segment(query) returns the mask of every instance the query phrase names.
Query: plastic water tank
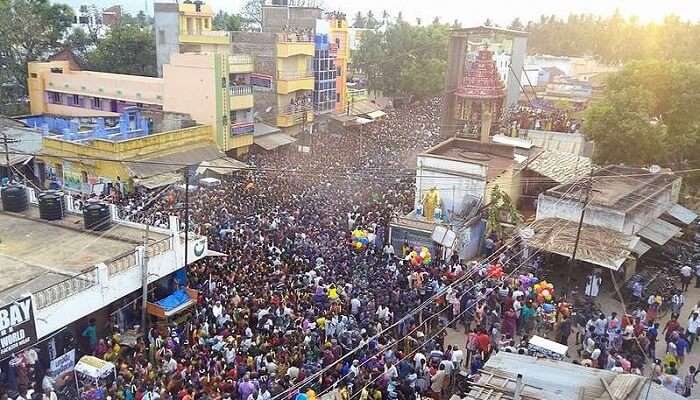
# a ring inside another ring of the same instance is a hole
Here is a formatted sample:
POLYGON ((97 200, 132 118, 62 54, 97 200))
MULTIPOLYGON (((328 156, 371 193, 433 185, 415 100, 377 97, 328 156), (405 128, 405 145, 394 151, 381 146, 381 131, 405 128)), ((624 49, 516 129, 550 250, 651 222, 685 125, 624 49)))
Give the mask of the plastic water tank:
POLYGON ((49 220, 58 220, 64 218, 65 207, 62 194, 60 192, 52 191, 41 193, 38 197, 40 219, 49 220))
POLYGON ((28 207, 28 203, 27 192, 25 186, 19 185, 10 185, 3 189, 1 194, 3 210, 11 212, 20 212, 25 211, 28 207))
POLYGON ((85 228, 89 230, 101 231, 109 228, 112 222, 109 208, 106 204, 100 203, 90 203, 83 209, 84 224, 85 228))

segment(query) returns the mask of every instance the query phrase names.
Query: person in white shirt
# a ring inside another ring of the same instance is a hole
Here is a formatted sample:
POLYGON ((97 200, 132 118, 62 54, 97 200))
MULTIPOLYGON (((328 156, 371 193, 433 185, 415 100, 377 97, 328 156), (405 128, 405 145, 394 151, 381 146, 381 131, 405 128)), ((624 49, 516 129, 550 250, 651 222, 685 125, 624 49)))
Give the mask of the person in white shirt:
POLYGON ((460 370, 464 359, 464 355, 463 351, 456 346, 454 346, 453 351, 451 356, 451 360, 453 363, 456 370, 460 370))
POLYGON ((689 345, 688 352, 692 351, 693 344, 697 339, 698 335, 698 331, 700 328, 700 318, 698 317, 698 313, 694 312, 689 317, 687 330, 688 332, 688 341, 689 345))
POLYGON ((693 269, 689 266, 688 265, 684 265, 680 270, 681 280, 681 290, 685 293, 688 289, 688 287, 692 278, 693 273, 693 269))

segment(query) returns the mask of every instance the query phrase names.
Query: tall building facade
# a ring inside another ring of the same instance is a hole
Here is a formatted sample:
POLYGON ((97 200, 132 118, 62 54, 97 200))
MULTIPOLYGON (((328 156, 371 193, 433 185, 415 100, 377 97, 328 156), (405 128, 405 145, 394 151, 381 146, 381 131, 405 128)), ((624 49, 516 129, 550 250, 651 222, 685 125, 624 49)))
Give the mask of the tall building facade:
POLYGON ((314 80, 313 103, 314 111, 319 114, 331 112, 335 110, 337 101, 337 92, 336 88, 337 82, 336 55, 337 52, 333 44, 329 42, 330 30, 330 26, 329 21, 323 20, 318 20, 316 25, 315 46, 313 65, 314 80))
POLYGON ((336 79, 336 100, 335 111, 341 113, 345 111, 348 104, 348 94, 347 90, 348 72, 348 68, 350 53, 349 44, 350 44, 348 27, 345 15, 338 13, 332 13, 327 16, 329 24, 330 53, 335 55, 336 79))

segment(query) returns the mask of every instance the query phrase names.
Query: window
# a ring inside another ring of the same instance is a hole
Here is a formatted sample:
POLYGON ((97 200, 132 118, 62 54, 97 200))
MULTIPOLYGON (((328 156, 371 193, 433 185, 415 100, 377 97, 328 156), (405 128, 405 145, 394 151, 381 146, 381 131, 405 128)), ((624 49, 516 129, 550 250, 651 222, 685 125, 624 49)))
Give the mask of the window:
POLYGON ((31 78, 36 78, 38 77, 37 73, 32 73, 30 74, 31 78))
POLYGON ((71 104, 74 105, 80 105, 80 99, 79 95, 75 94, 77 95, 72 95, 71 104))
POLYGON ((48 95, 49 99, 49 103, 54 104, 61 104, 62 102, 62 97, 60 93, 54 92, 49 92, 48 95))
POLYGON ((88 173, 85 171, 81 171, 81 179, 82 183, 87 183, 88 181, 88 173))
POLYGON ((98 97, 94 97, 92 100, 92 108, 95 109, 101 109, 101 99, 98 97))
POLYGON ((52 73, 63 73, 63 69, 61 68, 51 68, 50 71, 52 73))

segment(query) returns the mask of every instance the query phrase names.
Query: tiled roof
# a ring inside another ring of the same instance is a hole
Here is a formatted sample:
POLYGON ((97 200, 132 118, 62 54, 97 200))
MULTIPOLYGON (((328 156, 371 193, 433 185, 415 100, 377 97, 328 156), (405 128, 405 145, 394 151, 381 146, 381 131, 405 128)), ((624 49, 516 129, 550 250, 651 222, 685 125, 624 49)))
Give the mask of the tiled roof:
POLYGON ((558 183, 566 183, 576 178, 590 173, 592 163, 590 158, 579 156, 575 154, 545 150, 535 159, 528 164, 527 168, 558 183))

